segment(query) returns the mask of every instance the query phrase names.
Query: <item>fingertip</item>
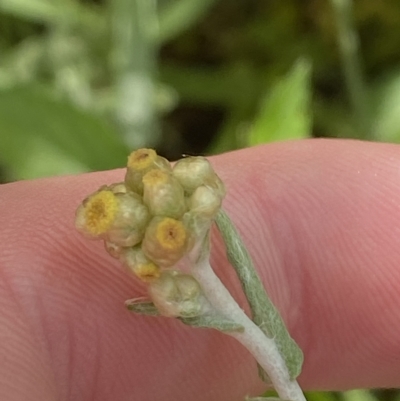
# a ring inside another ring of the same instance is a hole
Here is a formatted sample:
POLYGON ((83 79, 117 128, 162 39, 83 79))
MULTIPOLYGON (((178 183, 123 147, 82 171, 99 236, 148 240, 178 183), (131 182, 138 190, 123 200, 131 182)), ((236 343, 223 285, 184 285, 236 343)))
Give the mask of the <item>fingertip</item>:
MULTIPOLYGON (((397 385, 398 353, 397 335, 398 285, 399 214, 400 210, 398 147, 358 142, 313 140, 264 146, 221 155, 211 159, 217 172, 227 184, 228 192, 224 206, 236 224, 247 245, 271 297, 282 313, 290 331, 305 351, 305 366, 300 379, 306 388, 344 388, 352 386, 397 385)), ((214 331, 189 329, 175 321, 132 316, 124 308, 125 299, 144 294, 144 289, 122 271, 116 260, 108 256, 100 243, 89 241, 79 235, 73 227, 75 209, 81 200, 100 186, 123 179, 123 170, 8 185, 2 188, 2 248, 1 269, 12 277, 16 295, 43 333, 40 349, 49 352, 56 382, 64 395, 73 399, 108 399, 117 395, 144 400, 157 398, 225 400, 262 389, 254 359, 235 342, 214 331), (171 383, 180 382, 179 388, 171 383)), ((217 271, 243 307, 247 307, 238 282, 227 263, 222 242, 214 235, 212 258, 217 271)))

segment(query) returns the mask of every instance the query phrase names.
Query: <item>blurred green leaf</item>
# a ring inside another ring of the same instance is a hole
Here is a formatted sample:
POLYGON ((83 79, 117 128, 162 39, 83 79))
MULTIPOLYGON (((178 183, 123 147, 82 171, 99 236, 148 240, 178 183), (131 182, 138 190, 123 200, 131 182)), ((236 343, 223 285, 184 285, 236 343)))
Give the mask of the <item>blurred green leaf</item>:
POLYGON ((160 42, 165 42, 172 39, 191 27, 196 22, 202 18, 213 4, 216 3, 216 0, 174 0, 169 2, 166 6, 160 9, 159 24, 159 33, 158 38, 160 42))
POLYGON ((337 393, 329 392, 315 391, 311 391, 305 393, 307 401, 339 401, 338 395, 337 393))
POLYGON ((342 393, 342 399, 345 401, 377 401, 377 397, 374 396, 370 391, 366 390, 350 390, 352 391, 347 391, 342 393))
POLYGON ((100 23, 104 25, 103 21, 100 21, 100 16, 90 8, 81 4, 74 0, 0 0, 0 12, 1 12, 34 22, 52 25, 63 23, 68 24, 84 23, 87 27, 97 27, 100 23))
POLYGON ((25 39, 22 43, 3 53, 0 60, 0 89, 8 88, 19 82, 26 82, 34 79, 40 68, 40 63, 45 52, 42 38, 32 38, 25 39))
POLYGON ((57 100, 41 87, 36 86, 14 88, 0 92, 0 158, 7 167, 12 171, 14 176, 19 179, 37 178, 42 176, 64 174, 93 170, 101 170, 114 168, 125 165, 128 150, 111 127, 101 120, 74 107, 65 101, 57 100))
POLYGON ((9 14, 20 17, 39 22, 44 22, 51 21, 54 19, 58 20, 61 16, 64 18, 68 18, 68 13, 63 15, 64 9, 60 1, 42 0, 0 0, 0 10, 9 14))
POLYGON ((373 109, 372 115, 374 123, 373 130, 375 138, 381 141, 390 142, 400 142, 400 69, 381 78, 371 89, 371 97, 373 109))
POLYGON ((282 140, 306 138, 310 135, 312 126, 311 107, 311 67, 309 62, 305 60, 299 60, 294 66, 291 71, 274 86, 267 95, 262 103, 260 111, 250 132, 249 137, 249 146, 263 143, 282 140))

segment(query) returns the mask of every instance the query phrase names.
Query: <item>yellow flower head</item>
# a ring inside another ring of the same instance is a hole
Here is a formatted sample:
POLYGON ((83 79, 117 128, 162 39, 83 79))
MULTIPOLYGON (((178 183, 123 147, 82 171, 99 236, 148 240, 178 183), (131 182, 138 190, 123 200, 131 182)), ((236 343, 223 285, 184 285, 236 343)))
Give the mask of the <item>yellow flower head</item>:
POLYGON ((150 282, 160 277, 161 272, 159 267, 150 261, 149 263, 137 265, 132 269, 134 273, 141 281, 146 282, 150 282))
POLYGON ((182 222, 171 218, 164 218, 158 225, 156 229, 156 238, 161 247, 165 249, 170 251, 182 249, 185 245, 187 236, 185 228, 182 222))
POLYGON ((128 167, 139 171, 144 170, 150 167, 156 161, 157 157, 157 153, 152 149, 142 148, 131 153, 128 159, 128 167))
POLYGON ((169 217, 155 216, 148 225, 141 245, 141 248, 146 257, 151 261, 162 268, 171 267, 176 263, 184 256, 188 249, 188 244, 189 236, 185 226, 182 222, 169 217))
POLYGON ((108 231, 114 220, 118 210, 118 199, 111 190, 101 190, 89 198, 84 204, 84 229, 90 234, 94 236, 98 236, 108 231))

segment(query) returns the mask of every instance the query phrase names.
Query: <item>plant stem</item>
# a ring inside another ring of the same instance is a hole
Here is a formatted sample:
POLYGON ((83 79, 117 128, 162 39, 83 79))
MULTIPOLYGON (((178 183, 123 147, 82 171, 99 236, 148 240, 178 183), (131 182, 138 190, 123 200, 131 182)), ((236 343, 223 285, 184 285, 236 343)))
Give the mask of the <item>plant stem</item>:
POLYGON ((155 89, 154 76, 156 68, 156 61, 157 47, 154 40, 154 33, 157 29, 157 0, 112 0, 113 12, 112 26, 113 30, 113 52, 112 59, 115 75, 117 98, 116 115, 126 143, 131 148, 149 147, 155 145, 160 137, 156 126, 155 97, 155 89))
POLYGON ((354 113, 359 132, 364 139, 373 139, 370 124, 367 96, 364 81, 359 52, 359 42, 357 33, 354 25, 352 8, 353 4, 352 0, 330 0, 335 11, 338 34, 338 39, 342 62, 347 88, 354 113))
POLYGON ((305 398, 296 380, 291 380, 285 362, 280 353, 273 338, 268 338, 262 331, 244 312, 239 306, 214 272, 209 263, 208 256, 202 256, 192 269, 192 273, 201 286, 204 293, 208 300, 215 309, 236 323, 244 327, 244 332, 229 332, 227 333, 244 345, 267 373, 281 399, 293 401, 305 401, 305 398))

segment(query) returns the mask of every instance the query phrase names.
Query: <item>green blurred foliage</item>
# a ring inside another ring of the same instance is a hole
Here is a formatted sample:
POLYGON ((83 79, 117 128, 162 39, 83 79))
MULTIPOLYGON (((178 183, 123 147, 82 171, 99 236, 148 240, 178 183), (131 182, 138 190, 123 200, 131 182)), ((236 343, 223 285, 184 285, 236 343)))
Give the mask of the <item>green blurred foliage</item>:
MULTIPOLYGON (((341 59, 341 44, 338 38, 339 14, 333 11, 334 0, 158 0, 158 27, 149 24, 148 34, 158 53, 157 64, 148 76, 157 78, 151 98, 162 129, 158 149, 168 157, 177 157, 182 153, 215 153, 266 142, 311 137, 345 137, 400 142, 400 2, 396 0, 369 1, 356 0, 348 18, 354 22, 353 33, 361 45, 358 57, 362 99, 352 99, 368 106, 368 132, 362 130, 356 120, 350 91, 354 82, 347 82, 341 59)), ((124 164, 129 149, 124 141, 118 116, 119 103, 115 75, 116 53, 113 32, 119 22, 112 19, 112 9, 136 0, 0 0, 0 179, 6 181, 113 168, 124 164)), ((366 392, 358 390, 341 394, 312 392, 306 396, 312 401, 399 401, 399 393, 395 391, 366 392)), ((141 57, 132 49, 133 57, 141 57)))
MULTIPOLYGON (((314 136, 349 137, 396 142, 400 141, 400 114, 397 110, 400 96, 400 3, 395 0, 376 2, 358 0, 343 19, 334 10, 335 0, 288 0, 284 2, 276 0, 159 0, 157 12, 158 26, 149 23, 146 33, 158 54, 156 66, 148 74, 154 85, 141 91, 150 91, 151 105, 161 127, 157 148, 165 155, 174 158, 183 153, 216 153, 261 143, 314 136), (360 49, 348 66, 341 56, 340 25, 347 18, 353 25, 348 27, 359 40, 360 49), (345 74, 351 62, 360 76, 360 82, 354 82, 345 74), (357 121, 357 106, 364 107, 365 121, 357 121)), ((119 51, 113 37, 116 27, 123 34, 130 27, 119 26, 113 17, 113 10, 142 0, 0 0, 0 165, 8 180, 110 168, 123 163, 122 154, 127 152, 120 110, 123 106, 116 87, 119 51)), ((137 52, 132 48, 132 59, 140 59, 143 48, 138 42, 137 52)), ((137 142, 151 144, 150 135, 137 142)))
POLYGON ((283 77, 271 87, 261 105, 259 113, 255 117, 254 123, 249 131, 248 142, 250 146, 276 141, 307 138, 310 134, 312 130, 311 103, 311 65, 306 61, 300 60, 287 75, 283 77))
POLYGON ((27 179, 41 176, 65 174, 107 168, 116 168, 125 164, 128 150, 120 138, 106 122, 88 113, 83 112, 67 102, 56 98, 38 86, 26 86, 20 87, 14 87, 0 91, 0 132, 8 134, 1 137, 0 156, 18 178, 27 179))

